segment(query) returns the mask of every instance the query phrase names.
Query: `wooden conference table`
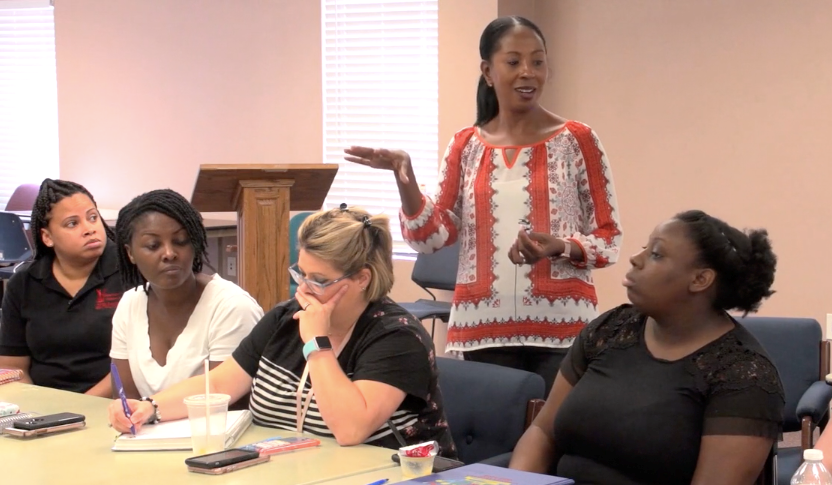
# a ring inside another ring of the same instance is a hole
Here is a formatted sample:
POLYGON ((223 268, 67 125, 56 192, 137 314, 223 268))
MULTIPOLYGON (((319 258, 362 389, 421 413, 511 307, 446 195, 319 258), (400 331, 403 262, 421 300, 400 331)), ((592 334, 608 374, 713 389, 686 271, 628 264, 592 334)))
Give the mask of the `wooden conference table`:
MULTIPOLYGON (((190 484, 215 485, 266 483, 270 485, 296 485, 334 482, 339 485, 365 485, 374 480, 362 481, 367 477, 389 478, 391 484, 400 477, 400 469, 391 460, 392 450, 366 445, 341 447, 332 439, 321 438, 321 447, 273 456, 270 462, 218 476, 189 473, 183 461, 192 453, 175 451, 153 452, 113 452, 110 448, 116 433, 107 424, 107 408, 111 400, 19 383, 0 384, 0 401, 18 404, 23 412, 46 414, 61 412, 73 412, 86 415, 86 429, 25 440, 0 435, 0 483, 20 485, 105 485, 186 485, 190 484)), ((275 436, 294 436, 298 433, 261 427, 252 425, 236 443, 240 445, 275 436)))

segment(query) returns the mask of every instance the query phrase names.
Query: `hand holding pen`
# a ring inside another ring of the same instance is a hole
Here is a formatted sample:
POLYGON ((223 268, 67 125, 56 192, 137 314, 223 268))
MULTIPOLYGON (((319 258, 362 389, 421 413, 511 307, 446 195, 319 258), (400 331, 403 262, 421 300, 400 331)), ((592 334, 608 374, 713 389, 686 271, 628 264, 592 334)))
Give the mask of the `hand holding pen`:
MULTIPOLYGON (((119 374, 115 363, 111 362, 111 371, 118 394, 119 398, 121 401, 124 413, 126 417, 130 420, 132 414, 129 406, 127 400, 119 374)), ((136 432, 135 426, 131 423, 130 428, 131 433, 135 436, 136 432)))

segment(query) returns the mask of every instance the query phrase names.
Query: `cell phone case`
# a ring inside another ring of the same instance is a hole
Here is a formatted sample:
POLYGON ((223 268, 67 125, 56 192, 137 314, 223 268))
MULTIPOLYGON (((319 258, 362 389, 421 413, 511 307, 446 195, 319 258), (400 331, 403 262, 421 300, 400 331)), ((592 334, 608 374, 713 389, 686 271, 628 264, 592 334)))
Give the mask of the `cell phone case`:
POLYGON ((202 468, 187 466, 188 471, 191 472, 212 475, 218 475, 232 472, 241 469, 267 462, 270 460, 271 456, 265 455, 257 458, 218 468, 202 468))
POLYGON ((237 448, 190 457, 185 460, 185 464, 190 467, 211 469, 224 467, 258 458, 259 454, 256 451, 237 448))
POLYGON ((320 441, 314 438, 302 437, 275 437, 238 447, 241 449, 259 452, 261 456, 266 455, 271 455, 307 448, 316 447, 320 445, 320 441))
POLYGON ((69 424, 77 423, 85 421, 85 416, 80 414, 65 412, 63 413, 59 413, 35 417, 29 420, 20 421, 16 421, 13 425, 14 428, 25 430, 34 430, 44 428, 52 428, 69 424))
POLYGON ((51 427, 28 430, 21 429, 13 427, 4 428, 3 433, 18 438, 29 438, 58 433, 78 429, 83 429, 86 425, 85 421, 73 423, 51 427))

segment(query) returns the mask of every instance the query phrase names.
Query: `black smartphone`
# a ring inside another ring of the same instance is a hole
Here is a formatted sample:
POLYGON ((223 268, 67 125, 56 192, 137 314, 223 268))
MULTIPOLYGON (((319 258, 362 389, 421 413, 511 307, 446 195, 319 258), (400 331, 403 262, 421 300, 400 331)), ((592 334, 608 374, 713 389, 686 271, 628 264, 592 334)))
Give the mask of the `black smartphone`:
MULTIPOLYGON (((437 473, 448 470, 464 466, 464 463, 460 461, 447 458, 440 456, 435 456, 434 463, 432 473, 437 473)), ((400 463, 400 458, 398 453, 392 455, 392 460, 396 463, 400 463)))
POLYGON ((235 448, 218 452, 192 457, 185 460, 185 464, 190 467, 208 469, 220 468, 242 462, 259 458, 259 452, 235 448))
POLYGON ((80 414, 66 412, 36 417, 21 421, 14 422, 13 427, 18 429, 27 430, 35 430, 54 427, 83 422, 85 421, 85 416, 80 414))

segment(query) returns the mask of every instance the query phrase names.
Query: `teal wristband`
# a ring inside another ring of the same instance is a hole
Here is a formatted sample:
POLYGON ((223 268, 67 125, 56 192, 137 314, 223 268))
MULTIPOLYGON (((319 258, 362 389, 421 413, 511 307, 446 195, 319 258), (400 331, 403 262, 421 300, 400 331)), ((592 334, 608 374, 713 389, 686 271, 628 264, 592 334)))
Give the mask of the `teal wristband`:
POLYGON ((315 337, 306 343, 304 345, 302 350, 303 354, 305 360, 308 360, 310 354, 316 351, 323 350, 331 350, 332 346, 329 338, 324 336, 325 337, 315 337))

